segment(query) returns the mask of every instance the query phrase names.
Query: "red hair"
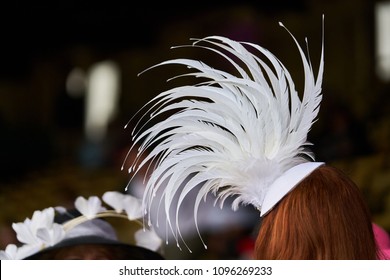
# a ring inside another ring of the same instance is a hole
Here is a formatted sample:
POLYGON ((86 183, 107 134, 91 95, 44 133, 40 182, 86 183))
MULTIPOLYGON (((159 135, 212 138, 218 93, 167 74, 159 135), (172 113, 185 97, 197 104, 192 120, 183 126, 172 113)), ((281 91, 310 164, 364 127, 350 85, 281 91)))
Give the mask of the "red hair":
POLYGON ((267 215, 263 217, 260 229, 255 244, 254 259, 333 259, 337 260, 348 259, 377 259, 377 249, 372 228, 371 217, 368 207, 359 188, 344 173, 333 167, 322 165, 303 180, 288 194, 267 215))

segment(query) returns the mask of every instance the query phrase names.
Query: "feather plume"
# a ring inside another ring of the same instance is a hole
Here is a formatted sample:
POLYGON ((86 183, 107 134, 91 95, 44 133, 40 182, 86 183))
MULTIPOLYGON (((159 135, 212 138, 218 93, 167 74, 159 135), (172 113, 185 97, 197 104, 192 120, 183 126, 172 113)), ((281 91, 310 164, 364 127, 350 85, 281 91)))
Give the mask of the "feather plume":
POLYGON ((232 207, 235 211, 240 205, 252 205, 261 211, 262 203, 268 188, 281 174, 290 168, 314 158, 307 148, 307 135, 317 116, 322 96, 321 89, 323 70, 323 44, 317 77, 315 77, 310 60, 306 55, 295 38, 281 23, 293 39, 301 57, 305 79, 302 100, 299 96, 289 72, 279 59, 266 49, 253 43, 239 42, 220 36, 212 36, 196 40, 188 47, 198 47, 220 55, 237 71, 236 75, 212 67, 203 62, 189 59, 173 59, 158 64, 147 69, 170 64, 184 65, 192 71, 181 76, 192 76, 203 79, 198 84, 181 86, 162 92, 145 105, 136 115, 140 120, 133 132, 133 145, 131 149, 137 149, 137 157, 128 171, 134 175, 143 167, 148 166, 152 168, 147 181, 143 199, 143 206, 150 222, 150 208, 154 199, 159 199, 159 203, 167 213, 167 223, 177 241, 182 238, 178 218, 183 200, 191 190, 198 190, 194 206, 194 218, 196 225, 198 208, 202 200, 210 193, 214 193, 222 208, 227 197, 231 196, 235 197, 232 207), (175 197, 178 198, 174 215, 175 221, 171 221, 169 213, 175 197), (152 124, 154 120, 166 113, 171 113, 167 118, 152 124), (155 196, 158 191, 162 196, 155 196), (141 110, 147 111, 142 115, 141 110))

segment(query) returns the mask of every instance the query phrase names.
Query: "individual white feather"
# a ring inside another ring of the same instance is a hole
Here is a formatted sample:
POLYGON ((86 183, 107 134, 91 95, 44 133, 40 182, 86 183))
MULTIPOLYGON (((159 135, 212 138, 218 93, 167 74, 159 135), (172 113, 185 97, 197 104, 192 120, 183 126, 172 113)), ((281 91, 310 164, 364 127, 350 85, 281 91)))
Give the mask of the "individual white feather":
POLYGON ((176 59, 165 61, 146 70, 159 66, 174 64, 184 65, 193 71, 180 76, 191 76, 202 78, 202 82, 194 85, 177 87, 161 93, 144 106, 150 108, 140 117, 138 112, 139 123, 133 132, 134 142, 132 149, 138 147, 137 158, 128 170, 135 175, 145 165, 151 165, 152 169, 148 177, 143 199, 143 206, 150 222, 150 213, 152 202, 157 198, 166 212, 167 222, 177 242, 182 237, 178 219, 183 200, 191 190, 198 189, 194 209, 194 219, 197 226, 197 212, 202 199, 205 199, 208 193, 214 193, 222 206, 226 198, 230 196, 236 197, 231 207, 236 210, 240 204, 252 205, 260 210, 269 185, 284 172, 290 168, 308 160, 301 155, 313 156, 306 148, 307 142, 307 135, 318 113, 321 97, 321 87, 323 71, 323 45, 317 78, 315 78, 310 61, 305 55, 294 36, 289 32, 297 47, 303 63, 305 81, 302 102, 299 97, 292 79, 286 67, 269 51, 253 43, 237 42, 221 36, 212 36, 193 41, 192 47, 198 47, 217 53, 228 61, 237 71, 238 75, 233 75, 224 71, 213 68, 202 62, 189 59, 176 59), (175 197, 179 197, 175 213, 175 222, 171 221, 169 213, 175 197), (165 113, 171 112, 170 117, 153 124, 153 120, 165 113), (142 154, 146 154, 146 159, 140 160, 142 154), (147 118, 145 125, 139 125, 147 118), (158 191, 163 195, 156 197, 158 191))

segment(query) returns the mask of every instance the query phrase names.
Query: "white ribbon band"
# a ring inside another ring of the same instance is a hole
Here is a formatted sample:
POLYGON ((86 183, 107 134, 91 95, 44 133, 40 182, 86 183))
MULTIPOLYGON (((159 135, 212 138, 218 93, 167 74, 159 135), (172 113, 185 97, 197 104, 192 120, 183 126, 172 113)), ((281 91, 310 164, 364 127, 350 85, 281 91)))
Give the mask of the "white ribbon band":
POLYGON ((288 193, 300 182, 317 168, 325 163, 322 162, 306 162, 293 167, 286 171, 271 184, 265 197, 262 205, 261 212, 261 217, 268 213, 284 196, 288 193))

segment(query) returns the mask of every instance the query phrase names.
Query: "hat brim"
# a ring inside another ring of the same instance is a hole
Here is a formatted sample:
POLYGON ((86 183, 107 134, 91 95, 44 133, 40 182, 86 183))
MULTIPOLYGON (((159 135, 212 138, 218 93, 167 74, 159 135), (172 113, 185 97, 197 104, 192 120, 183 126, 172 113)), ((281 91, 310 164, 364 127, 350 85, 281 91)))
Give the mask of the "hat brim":
POLYGON ((115 260, 161 260, 165 259, 158 253, 153 251, 146 248, 123 243, 118 241, 108 239, 97 236, 83 236, 81 237, 76 237, 67 239, 55 245, 56 246, 49 247, 30 256, 24 259, 27 260, 43 260, 56 259, 56 254, 62 249, 75 247, 81 245, 98 245, 102 246, 107 247, 114 252, 115 260))

